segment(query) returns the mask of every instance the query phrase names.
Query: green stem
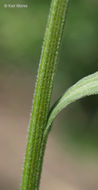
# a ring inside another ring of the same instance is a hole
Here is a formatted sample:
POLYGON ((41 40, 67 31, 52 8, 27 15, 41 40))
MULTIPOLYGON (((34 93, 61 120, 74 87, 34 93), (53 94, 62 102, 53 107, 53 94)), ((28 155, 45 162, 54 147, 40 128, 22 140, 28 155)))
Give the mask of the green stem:
POLYGON ((62 33, 64 25, 65 18, 67 10, 68 0, 52 0, 48 22, 46 29, 44 41, 42 51, 39 67, 34 97, 33 101, 33 105, 29 129, 28 134, 26 150, 24 165, 22 180, 21 190, 38 190, 39 188, 41 170, 42 166, 42 162, 44 154, 43 143, 43 136, 48 115, 49 111, 50 101, 52 90, 53 85, 53 81, 55 70, 56 62, 59 48, 61 41, 62 33))

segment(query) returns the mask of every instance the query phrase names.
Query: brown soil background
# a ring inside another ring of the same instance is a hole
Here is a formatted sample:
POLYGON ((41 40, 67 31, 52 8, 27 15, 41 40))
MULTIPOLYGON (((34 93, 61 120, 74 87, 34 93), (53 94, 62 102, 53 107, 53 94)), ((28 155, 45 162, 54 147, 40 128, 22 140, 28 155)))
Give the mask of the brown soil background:
MULTIPOLYGON (((18 72, 12 73, 12 74, 7 71, 0 73, 0 190, 20 190, 21 175, 23 164, 25 148, 27 130, 29 121, 31 107, 32 99, 32 84, 32 77, 24 73, 19 74, 18 72)), ((98 160, 92 157, 87 159, 82 162, 72 155, 67 149, 63 150, 59 143, 53 138, 55 134, 52 132, 49 138, 46 152, 45 156, 40 189, 43 190, 53 190, 51 189, 60 190, 98 190, 98 160)))

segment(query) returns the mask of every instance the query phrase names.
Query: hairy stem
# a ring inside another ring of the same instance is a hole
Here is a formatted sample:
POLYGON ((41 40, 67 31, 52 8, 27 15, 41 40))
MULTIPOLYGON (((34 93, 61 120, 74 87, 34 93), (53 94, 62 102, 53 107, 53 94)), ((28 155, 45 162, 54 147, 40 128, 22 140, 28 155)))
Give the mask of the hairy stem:
POLYGON ((50 101, 52 89, 56 63, 58 52, 61 40, 64 23, 67 10, 68 0, 52 0, 49 16, 47 25, 45 35, 40 61, 37 79, 34 96, 33 101, 32 113, 31 116, 29 129, 28 134, 26 150, 24 165, 22 180, 21 190, 38 190, 39 188, 41 170, 42 166, 42 162, 44 154, 44 151, 40 151, 42 150, 43 142, 43 137, 45 126, 47 122, 47 117, 48 117, 50 101))

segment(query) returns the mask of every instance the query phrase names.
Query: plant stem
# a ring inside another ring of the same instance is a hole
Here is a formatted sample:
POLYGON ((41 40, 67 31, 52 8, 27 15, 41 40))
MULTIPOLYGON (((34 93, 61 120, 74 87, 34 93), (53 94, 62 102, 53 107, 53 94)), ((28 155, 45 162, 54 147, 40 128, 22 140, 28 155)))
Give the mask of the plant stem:
POLYGON ((53 85, 53 81, 55 70, 56 62, 59 48, 61 41, 62 33, 64 25, 65 18, 67 10, 68 0, 52 0, 48 22, 46 29, 44 41, 40 61, 37 79, 34 96, 33 101, 33 105, 29 129, 28 134, 26 150, 24 165, 22 180, 21 190, 38 190, 39 188, 41 170, 42 166, 42 162, 44 154, 44 149, 41 154, 41 152, 43 144, 43 136, 46 124, 49 111, 50 101, 52 90, 53 85))

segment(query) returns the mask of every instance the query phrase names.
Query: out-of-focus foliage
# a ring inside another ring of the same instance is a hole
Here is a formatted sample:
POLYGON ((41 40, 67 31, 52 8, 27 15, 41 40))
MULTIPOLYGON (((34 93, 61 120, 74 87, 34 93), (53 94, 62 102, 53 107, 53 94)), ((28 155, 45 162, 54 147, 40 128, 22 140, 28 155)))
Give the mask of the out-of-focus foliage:
MULTIPOLYGON (((3 8, 3 1, 0 10, 1 14, 0 21, 0 40, 1 38, 0 45, 0 64, 2 65, 7 64, 11 64, 14 66, 18 67, 19 65, 25 67, 31 68, 32 62, 34 66, 34 61, 38 61, 41 49, 41 45, 44 31, 48 8, 47 4, 45 5, 41 3, 35 3, 35 2, 31 4, 29 1, 28 5, 28 9, 22 8, 24 9, 10 8, 3 8)), ((12 4, 19 2, 18 0, 14 1, 8 1, 9 3, 15 2, 12 4)), ((26 2, 24 1, 22 0, 22 2, 26 2)))
MULTIPOLYGON (((98 70, 98 0, 71 0, 69 9, 68 13, 67 22, 64 32, 63 40, 63 44, 61 48, 61 53, 57 70, 55 82, 54 92, 53 99, 55 99, 65 91, 65 87, 66 89, 81 78, 94 72, 98 70)), ((29 2, 26 0, 20 0, 22 2, 28 3, 29 7, 26 9, 4 9, 3 5, 5 1, 2 0, 0 3, 0 68, 5 68, 11 67, 20 69, 21 67, 28 71, 33 72, 33 70, 37 69, 41 48, 47 17, 49 9, 50 0, 33 1, 29 0, 29 2)), ((61 117, 60 126, 58 124, 58 129, 61 134, 63 134, 65 140, 67 134, 73 142, 75 141, 77 145, 86 145, 82 147, 95 147, 98 143, 97 137, 98 135, 98 96, 93 96, 80 101, 69 108, 65 111, 61 117), (62 120, 63 116, 66 118, 62 120)), ((19 0, 13 0, 7 2, 19 2, 19 0)))

